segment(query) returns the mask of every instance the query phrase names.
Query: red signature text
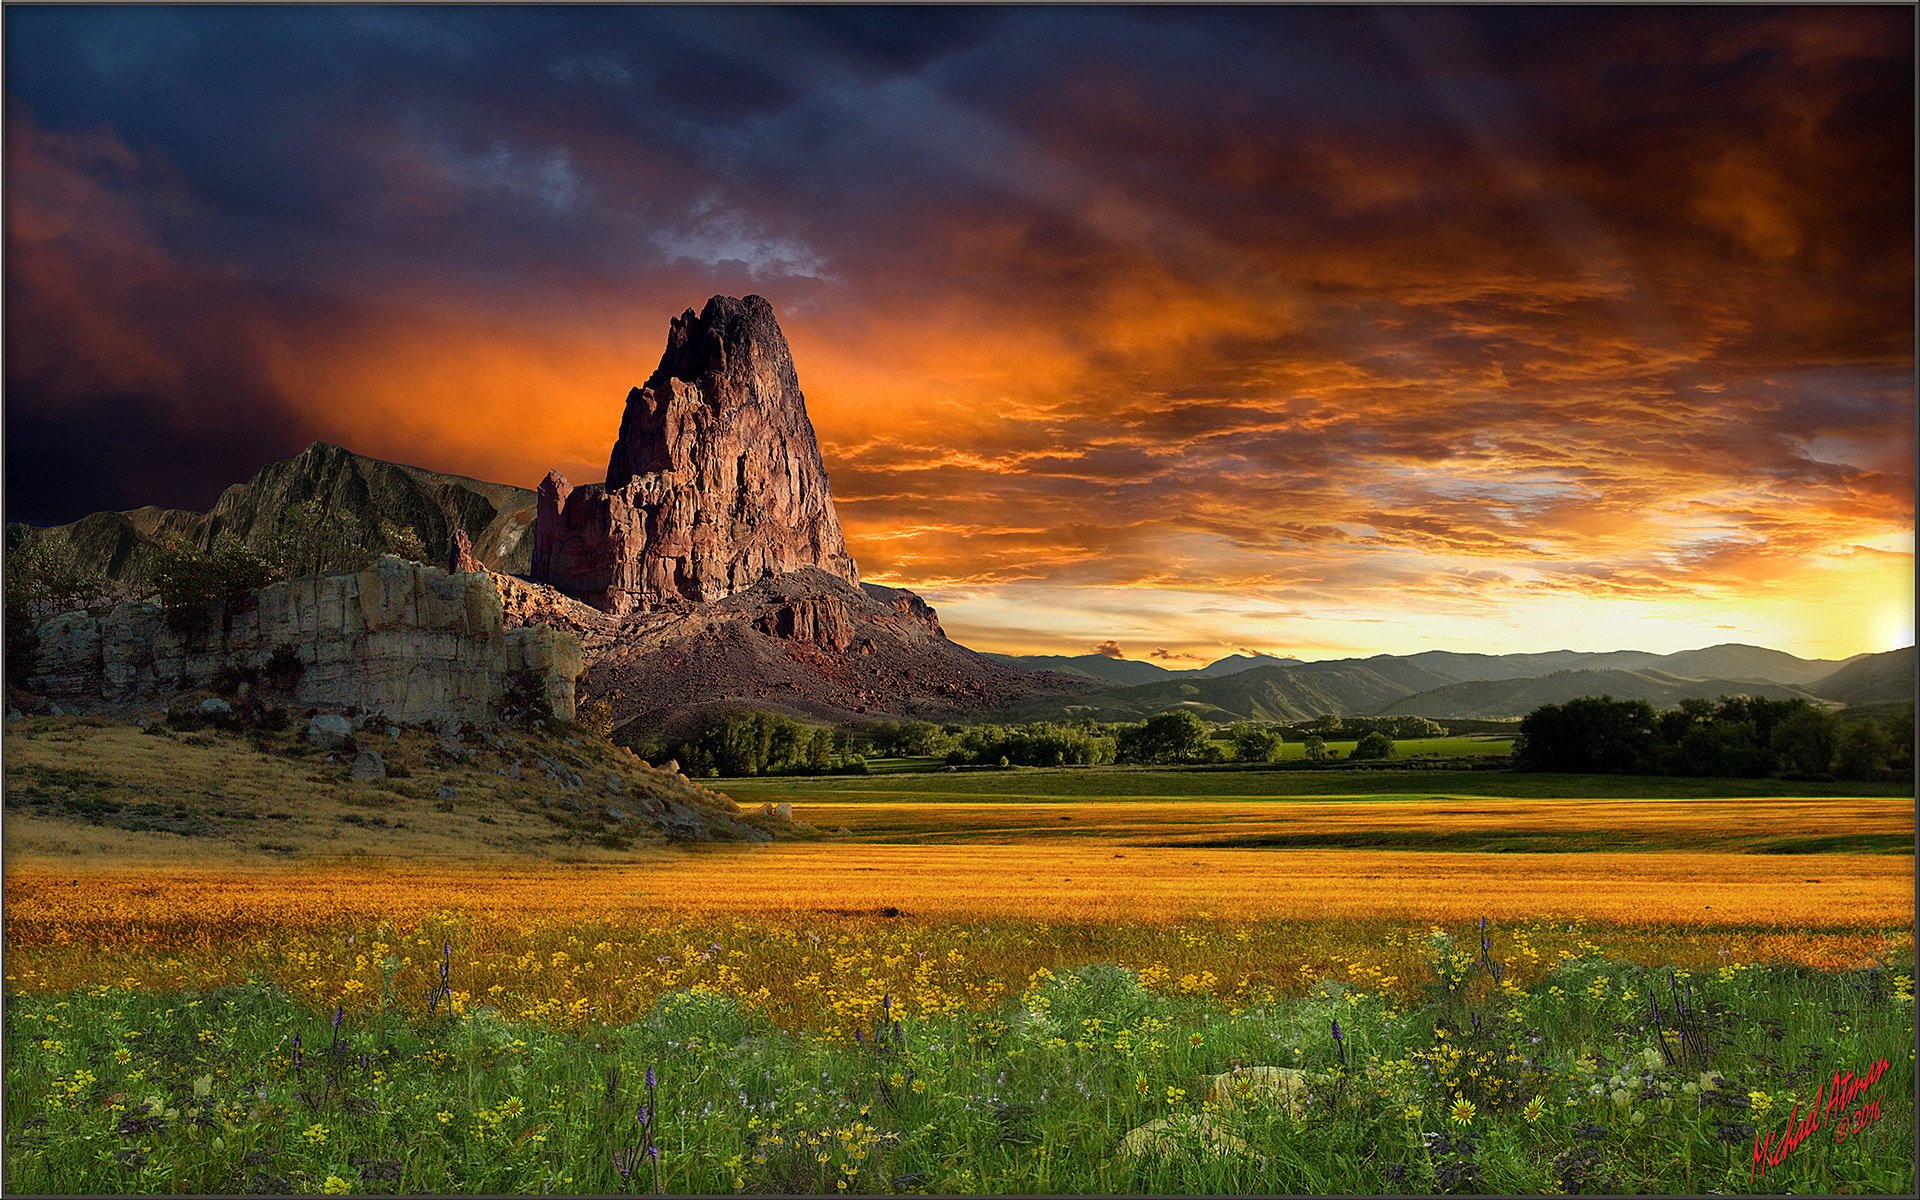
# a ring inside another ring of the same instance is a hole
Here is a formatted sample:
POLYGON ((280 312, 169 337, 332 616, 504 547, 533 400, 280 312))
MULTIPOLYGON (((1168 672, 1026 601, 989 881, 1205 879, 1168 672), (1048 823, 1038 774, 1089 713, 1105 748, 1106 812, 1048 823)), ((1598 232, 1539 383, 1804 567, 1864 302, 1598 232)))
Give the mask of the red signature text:
POLYGON ((1888 1059, 1880 1058, 1862 1073, 1836 1071, 1831 1081, 1821 1084, 1803 1116, 1797 1103, 1789 1115, 1787 1129, 1781 1136, 1769 1131, 1763 1138, 1756 1132, 1750 1181, 1783 1161, 1822 1128, 1830 1128, 1835 1143, 1844 1142, 1881 1118, 1880 1098, 1863 1099, 1865 1092, 1882 1077, 1889 1066, 1888 1059))

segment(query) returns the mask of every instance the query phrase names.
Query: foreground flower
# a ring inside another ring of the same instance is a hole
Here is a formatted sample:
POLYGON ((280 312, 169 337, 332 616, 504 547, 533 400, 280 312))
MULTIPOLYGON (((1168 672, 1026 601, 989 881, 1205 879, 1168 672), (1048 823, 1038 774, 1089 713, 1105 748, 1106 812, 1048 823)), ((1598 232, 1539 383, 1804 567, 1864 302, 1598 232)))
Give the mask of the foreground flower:
POLYGON ((1476 1107, 1473 1102, 1457 1095, 1449 1113, 1449 1118, 1453 1123, 1464 1126, 1470 1124, 1476 1115, 1476 1107))
POLYGON ((1537 1122, 1544 1110, 1544 1096, 1535 1095, 1529 1102, 1522 1111, 1522 1115, 1525 1121, 1531 1124, 1537 1122))

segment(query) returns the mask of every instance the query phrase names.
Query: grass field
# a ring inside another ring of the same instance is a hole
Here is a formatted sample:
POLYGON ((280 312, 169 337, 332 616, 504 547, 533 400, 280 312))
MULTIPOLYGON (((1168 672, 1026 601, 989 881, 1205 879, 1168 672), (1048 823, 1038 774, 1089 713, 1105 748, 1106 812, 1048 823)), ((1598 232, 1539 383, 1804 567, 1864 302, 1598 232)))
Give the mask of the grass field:
MULTIPOLYGON (((1369 768, 1249 768, 1238 766, 1032 768, 888 771, 884 759, 869 776, 731 778, 709 781, 744 804, 768 800, 821 801, 845 797, 905 804, 959 797, 1007 797, 1033 801, 1121 798, 1361 799, 1373 796, 1430 795, 1548 799, 1690 799, 1762 796, 1821 798, 1856 796, 1913 799, 1912 783, 1814 782, 1773 779, 1750 780, 1689 777, 1553 774, 1489 770, 1369 768)), ((926 760, 890 760, 924 765, 926 760)))
POLYGON ((1517 775, 1490 771, 1018 770, 724 782, 749 811, 784 800, 825 839, 775 845, 601 846, 551 822, 486 759, 446 766, 477 801, 475 839, 406 806, 440 781, 425 762, 375 810, 307 761, 276 778, 236 739, 197 743, 73 725, 8 744, 5 1179, 9 1191, 1546 1192, 1852 1191, 1899 1194, 1912 1190, 1913 807, 1909 788, 1517 775), (1864 1071, 1882 1057, 1885 1074, 1834 1118, 1862 1125, 1839 1142, 1830 1127, 1762 1173, 1752 1155, 1836 1069, 1864 1071), (288 818, 287 850, 266 857, 197 814, 238 810, 221 771, 288 818), (178 830, 95 824, 59 798, 130 800, 143 789, 162 796, 178 830), (372 810, 414 826, 385 843, 342 815, 372 810), (20 781, 56 800, 21 810, 10 795, 20 781))

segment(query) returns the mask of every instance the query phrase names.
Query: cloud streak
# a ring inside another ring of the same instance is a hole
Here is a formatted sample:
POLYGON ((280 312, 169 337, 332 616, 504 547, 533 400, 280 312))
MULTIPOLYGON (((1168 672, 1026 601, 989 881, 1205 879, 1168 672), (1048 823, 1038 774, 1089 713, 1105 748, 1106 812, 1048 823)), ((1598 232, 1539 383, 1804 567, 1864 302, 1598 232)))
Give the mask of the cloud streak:
POLYGON ((551 464, 584 478, 603 460, 626 390, 652 370, 668 316, 716 291, 769 295, 791 338, 853 550, 869 578, 925 589, 958 634, 988 648, 1067 651, 1112 641, 1205 658, 1243 646, 1304 655, 1423 647, 1547 649, 1578 639, 1661 648, 1743 636, 1820 654, 1884 648, 1911 612, 1912 426, 1912 13, 1859 9, 1606 10, 972 10, 924 23, 876 10, 234 10, 9 10, 8 517, 43 521, 147 502, 206 506, 221 487, 313 436, 436 468, 530 484, 551 464), (177 465, 138 451, 168 430, 177 465))

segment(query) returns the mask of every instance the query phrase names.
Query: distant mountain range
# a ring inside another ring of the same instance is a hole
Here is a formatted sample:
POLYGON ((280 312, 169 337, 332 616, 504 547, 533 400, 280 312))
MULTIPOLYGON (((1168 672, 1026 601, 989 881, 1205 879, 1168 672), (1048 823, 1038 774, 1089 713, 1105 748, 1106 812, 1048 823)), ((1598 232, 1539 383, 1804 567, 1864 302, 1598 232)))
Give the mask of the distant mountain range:
MULTIPOLYGON (((1226 673, 1171 672, 1150 664, 1091 655, 1083 673, 1118 685, 1105 691, 1032 703, 1013 715, 1026 720, 1075 717, 1131 721, 1173 708, 1188 708, 1208 721, 1307 721, 1321 715, 1414 715, 1435 718, 1518 718, 1540 706, 1590 695, 1642 700, 1669 709, 1682 700, 1747 695, 1776 699, 1799 698, 1850 705, 1898 702, 1914 698, 1914 648, 1841 660, 1810 660, 1763 647, 1727 644, 1664 655, 1638 651, 1592 653, 1567 651, 1504 655, 1434 652, 1317 662, 1229 659, 1248 664, 1226 673)), ((1066 670, 1083 658, 1053 658, 1041 669, 1066 670)), ((1035 660, 1007 656, 1004 660, 1027 666, 1035 660)))
POLYGON ((1119 658, 1096 653, 1076 656, 1044 655, 1023 656, 988 653, 987 657, 1016 666, 1038 671, 1055 671, 1121 685, 1135 685, 1159 682, 1174 678, 1219 677, 1274 664, 1299 663, 1298 659, 1261 655, 1230 655, 1199 668, 1181 670, 1168 668, 1143 660, 1119 658))

